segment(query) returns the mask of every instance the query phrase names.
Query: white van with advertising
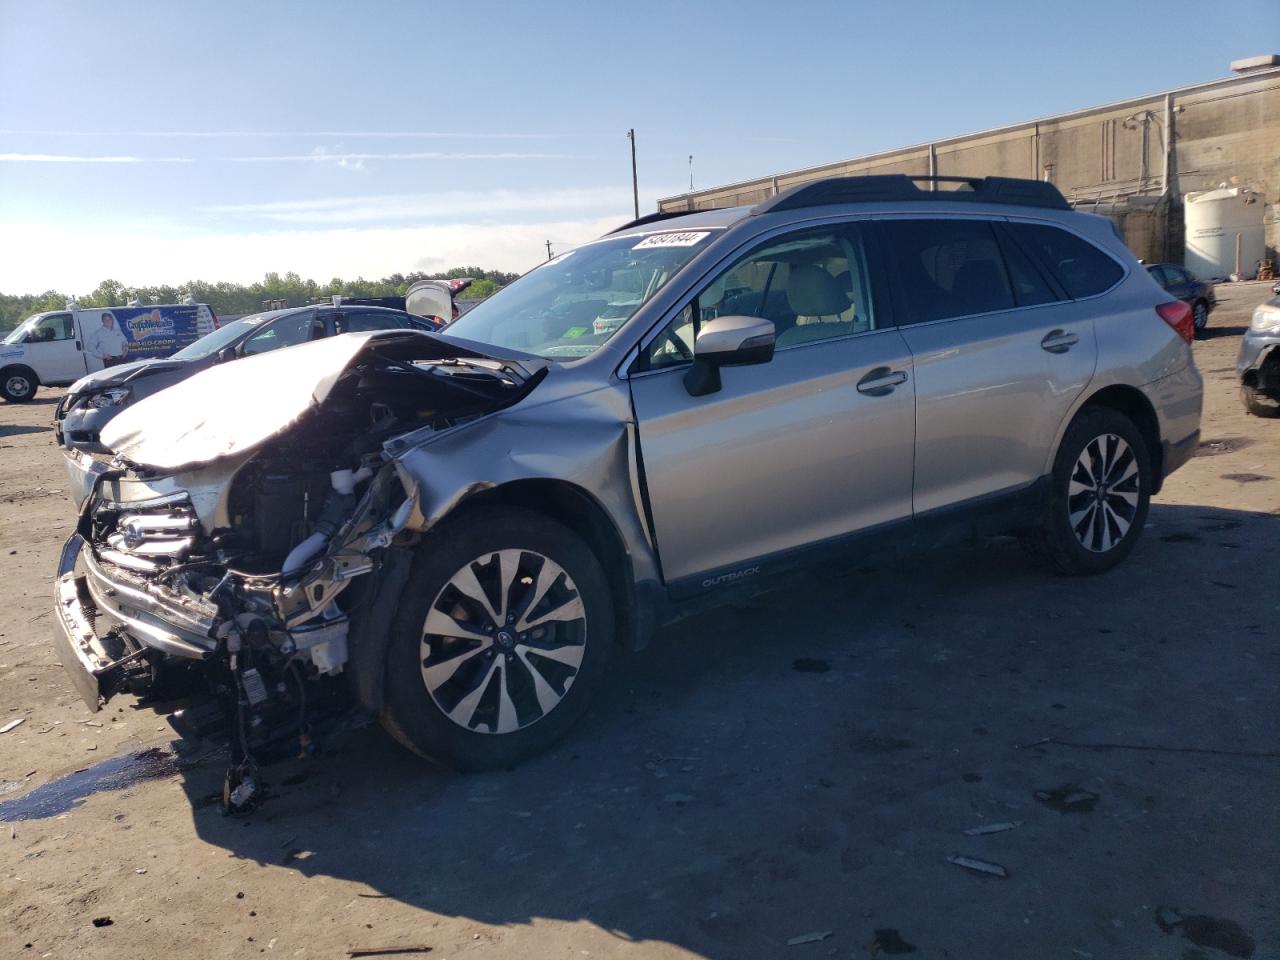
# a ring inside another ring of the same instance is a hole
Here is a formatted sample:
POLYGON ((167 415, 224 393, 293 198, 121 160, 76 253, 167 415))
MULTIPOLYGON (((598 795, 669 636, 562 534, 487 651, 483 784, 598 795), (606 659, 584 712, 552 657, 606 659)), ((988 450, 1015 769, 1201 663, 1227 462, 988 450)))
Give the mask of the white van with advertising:
POLYGON ((196 303, 92 308, 82 308, 72 300, 64 310, 31 315, 0 341, 0 397, 12 403, 31 401, 39 386, 66 386, 89 373, 127 362, 168 357, 218 327, 217 316, 209 305, 196 303))

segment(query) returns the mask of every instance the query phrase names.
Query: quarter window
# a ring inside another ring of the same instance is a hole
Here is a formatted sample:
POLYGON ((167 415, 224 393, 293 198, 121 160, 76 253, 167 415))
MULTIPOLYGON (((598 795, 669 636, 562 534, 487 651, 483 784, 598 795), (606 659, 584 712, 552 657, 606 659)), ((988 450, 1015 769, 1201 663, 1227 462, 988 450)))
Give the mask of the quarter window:
POLYGON ((918 323, 1009 309, 1016 303, 991 223, 978 220, 890 220, 883 223, 886 246, 897 271, 899 295, 904 309, 900 323, 918 323))
POLYGON ((1027 250, 1047 268, 1071 298, 1076 299, 1101 293, 1115 285, 1123 275, 1123 268, 1112 258, 1087 241, 1065 230, 1047 225, 1020 223, 1009 223, 1009 228, 1017 243, 1027 250))
POLYGON ((805 230, 767 241, 720 274, 663 329, 641 357, 639 369, 657 369, 691 362, 697 335, 704 323, 719 316, 745 315, 767 319, 774 323, 777 350, 873 330, 877 327, 871 295, 871 282, 861 229, 852 223, 805 230))

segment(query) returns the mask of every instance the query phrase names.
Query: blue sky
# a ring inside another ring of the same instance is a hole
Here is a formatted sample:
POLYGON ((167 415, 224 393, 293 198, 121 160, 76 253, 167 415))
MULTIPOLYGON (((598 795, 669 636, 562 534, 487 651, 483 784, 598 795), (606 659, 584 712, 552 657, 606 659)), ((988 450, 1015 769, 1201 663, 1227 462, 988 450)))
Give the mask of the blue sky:
POLYGON ((1053 2, 994 0, 985 3, 733 2, 353 3, 11 2, 0 1, 0 290, 87 292, 105 277, 136 285, 192 279, 250 281, 272 269, 325 279, 471 264, 523 271, 538 261, 548 238, 561 250, 631 216, 628 127, 637 130, 642 213, 688 184, 691 153, 695 186, 708 186, 952 135, 1220 77, 1236 57, 1280 51, 1280 0, 1239 0, 1220 18, 1206 2, 1053 2))

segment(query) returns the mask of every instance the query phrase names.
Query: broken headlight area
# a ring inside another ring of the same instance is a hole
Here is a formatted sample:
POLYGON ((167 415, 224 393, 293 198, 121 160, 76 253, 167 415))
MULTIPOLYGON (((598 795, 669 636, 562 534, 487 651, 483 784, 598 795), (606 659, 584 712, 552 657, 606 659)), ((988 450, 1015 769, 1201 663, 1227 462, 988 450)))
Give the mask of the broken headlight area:
POLYGON ((225 798, 230 809, 251 807, 258 792, 257 759, 315 750, 317 723, 341 715, 350 702, 342 676, 350 658, 352 614, 372 597, 371 580, 391 542, 413 540, 410 519, 421 515, 386 448, 393 439, 448 429, 519 400, 541 377, 498 361, 414 358, 420 337, 371 344, 334 379, 322 400, 308 404, 284 427, 250 448, 174 471, 118 456, 115 470, 101 477, 82 509, 77 536, 68 545, 57 582, 63 658, 74 657, 81 671, 77 685, 92 707, 123 689, 161 701, 198 690, 208 695, 206 705, 174 715, 183 734, 205 735, 220 727, 229 737, 232 758, 225 798))

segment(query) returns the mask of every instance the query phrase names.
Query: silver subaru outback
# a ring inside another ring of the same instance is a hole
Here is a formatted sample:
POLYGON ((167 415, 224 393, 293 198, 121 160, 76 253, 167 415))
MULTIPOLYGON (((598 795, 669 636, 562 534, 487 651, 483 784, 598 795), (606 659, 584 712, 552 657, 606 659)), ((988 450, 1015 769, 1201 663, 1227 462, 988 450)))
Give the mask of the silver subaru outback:
POLYGON ((1151 495, 1197 448, 1203 384, 1191 358, 1191 310, 1161 291, 1104 219, 1072 211, 1051 184, 993 178, 919 185, 906 177, 858 177, 804 184, 751 207, 645 217, 540 266, 439 333, 387 332, 341 336, 213 368, 125 410, 102 434, 112 458, 80 461, 84 497, 56 579, 56 647, 91 710, 122 689, 159 695, 197 683, 235 732, 228 798, 233 807, 250 797, 255 757, 283 738, 312 742, 324 713, 354 707, 373 714, 412 751, 462 769, 507 765, 549 745, 583 712, 616 646, 642 648, 661 625, 694 609, 761 588, 796 565, 861 559, 869 548, 932 545, 981 532, 1012 531, 1057 572, 1099 574, 1129 555, 1142 531, 1151 495))

